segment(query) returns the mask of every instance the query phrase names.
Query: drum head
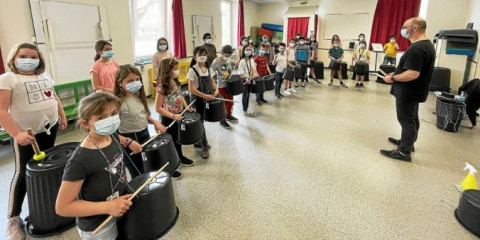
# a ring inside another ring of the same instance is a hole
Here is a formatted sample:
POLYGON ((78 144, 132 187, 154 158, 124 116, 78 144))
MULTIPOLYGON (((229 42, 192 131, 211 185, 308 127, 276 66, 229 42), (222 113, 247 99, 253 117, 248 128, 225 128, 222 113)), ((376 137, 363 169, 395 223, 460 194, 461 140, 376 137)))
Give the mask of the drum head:
POLYGON ((201 117, 199 113, 195 112, 185 112, 181 121, 181 123, 190 124, 199 121, 201 117))
MULTIPOLYGON (((140 194, 147 193, 156 189, 164 186, 168 179, 168 173, 164 172, 162 172, 154 178, 145 188, 140 191, 140 194)), ((142 185, 144 184, 146 180, 152 176, 155 172, 151 172, 145 173, 138 176, 129 183, 132 189, 136 190, 137 189, 142 185)), ((128 189, 129 193, 133 193, 131 189, 128 189)))
POLYGON ((70 143, 66 143, 58 145, 46 150, 44 159, 40 161, 36 161, 32 160, 27 164, 27 169, 30 171, 43 171, 60 167, 65 166, 67 161, 71 155, 75 150, 80 143, 78 142, 72 142, 70 143))
POLYGON ((168 144, 171 140, 172 139, 171 135, 167 134, 163 134, 159 136, 156 139, 151 142, 144 148, 144 152, 153 151, 154 151, 163 146, 168 144))

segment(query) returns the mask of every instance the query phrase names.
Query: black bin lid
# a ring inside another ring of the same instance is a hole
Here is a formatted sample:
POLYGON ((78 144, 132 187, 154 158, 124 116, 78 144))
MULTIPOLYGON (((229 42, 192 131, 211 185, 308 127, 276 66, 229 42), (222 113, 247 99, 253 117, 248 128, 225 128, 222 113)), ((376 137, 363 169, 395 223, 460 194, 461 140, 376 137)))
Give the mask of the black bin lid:
POLYGON ((201 117, 199 113, 195 112, 185 112, 184 114, 181 122, 184 123, 188 124, 197 121, 199 121, 201 117))
MULTIPOLYGON (((165 185, 168 181, 168 173, 164 172, 162 172, 154 178, 145 188, 140 191, 140 194, 150 192, 158 188, 164 187, 165 185)), ((147 172, 149 173, 145 173, 138 176, 129 183, 132 189, 136 191, 142 185, 143 185, 146 180, 152 176, 155 172, 147 172)))
POLYGON ((170 142, 172 138, 170 134, 162 134, 156 138, 151 142, 147 145, 143 151, 146 152, 154 150, 156 150, 161 147, 168 144, 169 140, 170 142))
POLYGON ((66 143, 58 145, 44 151, 45 153, 45 158, 40 161, 30 160, 27 165, 27 170, 35 172, 36 171, 43 171, 47 170, 54 169, 65 166, 67 161, 71 155, 80 143, 78 142, 69 142, 71 143, 66 143))

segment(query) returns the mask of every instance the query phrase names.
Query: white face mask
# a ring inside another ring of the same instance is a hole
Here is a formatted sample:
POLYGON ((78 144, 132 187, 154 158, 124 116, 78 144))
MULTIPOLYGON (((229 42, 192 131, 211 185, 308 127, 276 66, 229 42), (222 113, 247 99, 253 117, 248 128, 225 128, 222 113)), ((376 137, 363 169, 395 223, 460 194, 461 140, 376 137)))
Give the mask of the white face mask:
POLYGON ((360 37, 359 39, 360 41, 364 40, 364 37, 360 37))
POLYGON ((392 39, 391 38, 390 43, 394 44, 392 43, 395 43, 395 41, 396 40, 392 39))
POLYGON ((289 46, 291 47, 295 47, 295 43, 290 43, 289 46))
POLYGON ((365 44, 359 44, 360 49, 361 48, 365 48, 365 44))
POLYGON ((159 46, 159 50, 161 51, 165 51, 167 49, 167 45, 162 44, 160 45, 159 46))
POLYGON ((300 41, 299 43, 303 45, 304 43, 305 45, 305 41, 300 41))
POLYGON ((339 47, 339 45, 340 44, 336 43, 335 42, 334 47, 338 48, 336 47, 339 47))
POLYGON ((248 42, 250 43, 253 43, 253 40, 251 39, 250 38, 248 42))
POLYGON ((205 43, 208 44, 212 44, 212 39, 205 39, 205 43))
POLYGON ((252 51, 248 50, 245 51, 245 56, 251 56, 252 55, 252 51))
POLYGON ((229 57, 224 57, 226 56, 222 57, 222 59, 225 61, 227 61, 231 58, 229 57))
POLYGON ((242 44, 244 46, 248 45, 248 42, 247 41, 243 41, 242 44))
POLYGON ((176 69, 173 73, 173 78, 178 78, 179 76, 179 71, 177 70, 176 69))
POLYGON ((198 56, 200 57, 196 57, 197 61, 198 62, 203 63, 207 61, 207 56, 198 56))

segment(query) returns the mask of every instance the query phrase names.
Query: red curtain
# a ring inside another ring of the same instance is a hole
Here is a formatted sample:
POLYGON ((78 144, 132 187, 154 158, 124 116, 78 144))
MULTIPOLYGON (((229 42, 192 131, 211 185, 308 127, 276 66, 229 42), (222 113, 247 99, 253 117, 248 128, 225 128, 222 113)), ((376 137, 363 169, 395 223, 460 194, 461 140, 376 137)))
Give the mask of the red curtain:
POLYGON ((243 0, 239 0, 238 5, 238 15, 237 32, 237 44, 240 44, 241 37, 245 35, 244 26, 244 13, 243 0))
POLYGON ((182 0, 173 0, 172 9, 173 7, 173 29, 174 31, 173 38, 174 56, 177 58, 184 58, 187 56, 186 51, 185 31, 184 24, 183 11, 182 0))
POLYGON ((303 17, 299 18, 288 18, 288 24, 287 39, 287 43, 290 39, 295 38, 295 37, 297 33, 300 33, 302 37, 303 36, 307 36, 308 32, 308 27, 309 17, 303 17))
POLYGON ((1 48, 0 51, 0 74, 3 74, 5 72, 4 65, 1 52, 1 48))
POLYGON ((401 37, 400 32, 402 25, 407 19, 418 16, 421 2, 421 0, 378 0, 374 17, 369 44, 371 47, 371 43, 380 43, 384 44, 388 42, 388 37, 391 35, 396 35, 398 44, 401 51, 403 51, 407 49, 409 45, 408 39, 401 37))

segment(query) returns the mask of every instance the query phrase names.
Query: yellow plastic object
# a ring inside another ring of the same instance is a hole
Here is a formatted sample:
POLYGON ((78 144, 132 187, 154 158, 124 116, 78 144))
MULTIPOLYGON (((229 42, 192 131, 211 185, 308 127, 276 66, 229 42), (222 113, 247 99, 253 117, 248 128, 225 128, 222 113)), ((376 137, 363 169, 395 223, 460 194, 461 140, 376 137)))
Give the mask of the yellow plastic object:
POLYGON ((182 61, 184 62, 180 62, 179 65, 178 72, 179 70, 179 77, 178 79, 181 85, 184 85, 188 83, 187 77, 188 71, 190 67, 190 62, 188 61, 182 61))
POLYGON ((156 79, 154 77, 154 73, 153 68, 150 68, 148 71, 151 87, 152 91, 151 92, 151 98, 155 99, 156 97, 156 79))
POLYGON ((33 160, 38 161, 40 161, 44 159, 45 157, 45 152, 42 151, 38 154, 34 154, 33 159, 33 160))
POLYGON ((466 162, 466 166, 464 170, 469 170, 469 174, 465 177, 461 183, 461 190, 464 191, 470 189, 477 189, 478 191, 478 186, 476 180, 475 173, 477 172, 476 170, 471 164, 467 163, 466 162))

